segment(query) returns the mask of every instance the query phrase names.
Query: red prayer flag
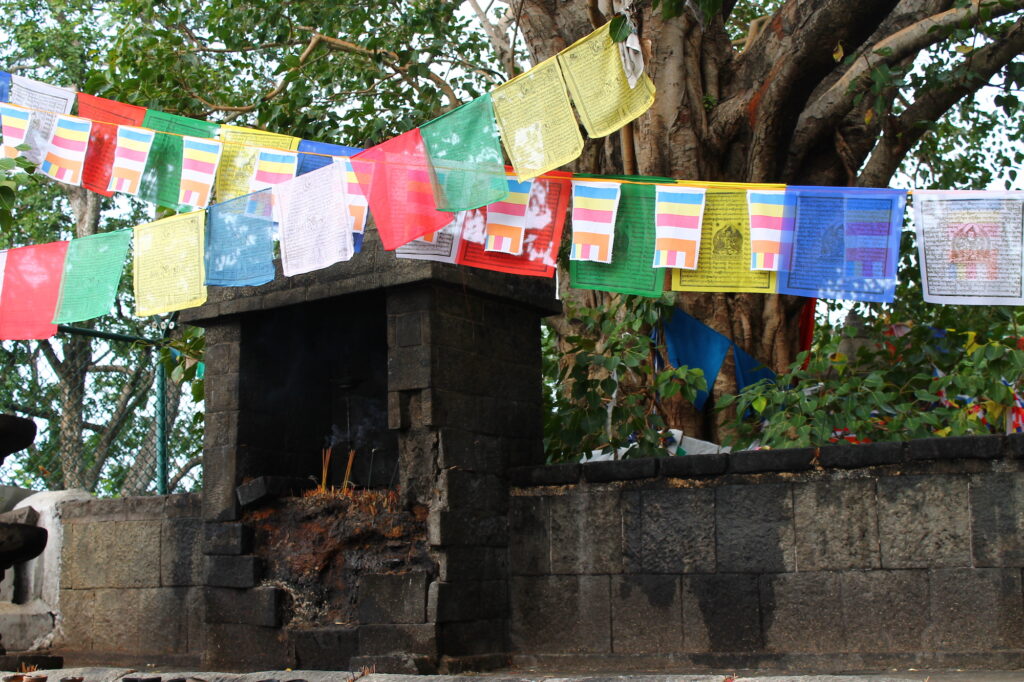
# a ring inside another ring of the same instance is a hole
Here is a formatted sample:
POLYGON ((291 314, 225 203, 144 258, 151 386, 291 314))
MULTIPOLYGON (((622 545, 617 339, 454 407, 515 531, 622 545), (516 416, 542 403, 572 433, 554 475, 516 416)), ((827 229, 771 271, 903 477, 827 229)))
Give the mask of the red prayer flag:
POLYGON ((82 178, 82 186, 94 192, 107 196, 112 196, 113 192, 108 190, 117 137, 117 125, 141 126, 146 112, 144 108, 82 93, 77 94, 79 116, 93 120, 82 178))
POLYGON ((565 218, 571 193, 571 172, 550 172, 534 179, 529 202, 522 255, 517 255, 485 250, 483 226, 486 222, 486 207, 468 213, 463 227, 462 238, 456 263, 479 268, 521 275, 554 277, 558 252, 561 242, 565 218))
POLYGON ((50 243, 11 249, 7 251, 2 287, 0 291, 0 339, 9 340, 44 339, 53 336, 57 331, 57 326, 52 323, 57 305, 68 241, 50 243))
POLYGON ((452 221, 452 213, 437 210, 433 188, 433 172, 426 153, 420 130, 416 128, 352 156, 352 165, 365 195, 382 243, 386 250, 392 250, 419 237, 435 232, 452 221))

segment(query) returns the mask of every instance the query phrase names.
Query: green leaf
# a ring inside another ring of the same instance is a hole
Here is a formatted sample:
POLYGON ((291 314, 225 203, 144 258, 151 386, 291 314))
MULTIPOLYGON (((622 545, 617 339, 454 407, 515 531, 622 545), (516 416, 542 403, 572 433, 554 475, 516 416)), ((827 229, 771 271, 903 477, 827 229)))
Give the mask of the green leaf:
POLYGON ((763 396, 759 396, 754 399, 751 405, 756 412, 762 413, 767 405, 767 399, 763 396))
POLYGON ((610 36, 614 42, 622 42, 626 40, 632 32, 632 28, 629 23, 626 17, 622 15, 617 15, 612 19, 610 29, 610 36))

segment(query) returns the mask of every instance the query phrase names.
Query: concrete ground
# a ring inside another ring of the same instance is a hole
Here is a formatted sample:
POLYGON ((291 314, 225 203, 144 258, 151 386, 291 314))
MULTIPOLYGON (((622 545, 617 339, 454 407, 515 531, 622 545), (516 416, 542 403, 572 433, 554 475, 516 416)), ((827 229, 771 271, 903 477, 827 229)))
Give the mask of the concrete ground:
MULTIPOLYGON (((677 675, 653 674, 575 674, 563 675, 508 671, 499 673, 427 676, 382 674, 364 674, 359 672, 282 670, 241 674, 210 672, 177 672, 91 667, 36 671, 26 674, 28 678, 45 676, 48 682, 60 682, 68 678, 83 678, 84 682, 352 682, 490 682, 527 682, 538 680, 549 682, 1024 682, 1024 671, 896 671, 888 673, 836 675, 803 675, 764 673, 677 675)), ((17 682, 9 678, 15 673, 2 673, 3 682, 17 682)))

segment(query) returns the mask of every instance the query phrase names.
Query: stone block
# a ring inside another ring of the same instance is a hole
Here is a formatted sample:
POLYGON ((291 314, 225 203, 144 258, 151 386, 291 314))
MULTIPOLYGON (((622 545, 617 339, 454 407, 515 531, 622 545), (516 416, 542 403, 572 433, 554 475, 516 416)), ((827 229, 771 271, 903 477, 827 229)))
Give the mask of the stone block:
POLYGON ((508 453, 504 451, 506 447, 499 436, 475 433, 461 429, 443 427, 439 431, 440 467, 445 468, 457 467, 465 471, 502 475, 505 470, 508 453))
POLYGON ((231 373, 212 373, 205 379, 205 400, 206 408, 212 412, 223 412, 236 411, 240 409, 239 394, 240 373, 236 372, 231 373))
POLYGON ((621 492, 620 505, 622 516, 622 569, 624 573, 643 573, 643 515, 642 493, 638 490, 625 490, 621 492))
POLYGON ((659 474, 664 477, 686 478, 702 476, 710 476, 722 474, 726 471, 729 459, 727 454, 705 454, 701 455, 689 455, 658 458, 659 474))
POLYGON ((364 669, 373 670, 376 674, 393 675, 401 679, 405 676, 436 675, 437 671, 437 662, 434 656, 404 654, 386 654, 384 655, 366 655, 354 656, 350 661, 350 669, 359 671, 364 669))
MULTIPOLYGON (((710 489, 693 489, 680 488, 658 491, 642 491, 640 495, 641 507, 640 572, 666 574, 693 573, 711 573, 715 571, 715 491, 710 489)), ((624 521, 624 527, 634 528, 635 524, 631 521, 624 521)))
POLYGON ((164 501, 163 510, 163 518, 170 519, 197 519, 201 517, 201 496, 197 493, 184 493, 182 494, 173 494, 162 496, 164 501))
POLYGON ((510 579, 510 639, 512 651, 526 653, 609 653, 611 649, 609 576, 545 576, 537 577, 515 576, 510 579))
POLYGON ((206 623, 224 623, 245 624, 271 628, 281 626, 281 608, 284 598, 284 592, 279 588, 266 586, 247 590, 211 587, 203 589, 203 595, 206 623))
POLYGON ((107 587, 130 588, 159 586, 161 577, 160 554, 161 521, 110 521, 77 524, 73 537, 73 554, 65 553, 65 566, 71 567, 71 583, 77 588, 100 588, 107 587))
POLYGON ((436 626, 432 624, 367 624, 358 626, 359 650, 360 655, 377 655, 397 653, 437 656, 437 648, 436 626))
POLYGON ((973 476, 971 480, 970 491, 971 525, 974 565, 980 567, 1024 566, 1024 473, 997 473, 973 476))
POLYGON ((238 443, 239 429, 239 411, 224 411, 222 412, 208 412, 205 417, 204 434, 204 443, 208 446, 215 447, 232 446, 238 443))
POLYGON ((358 628, 345 626, 327 626, 305 629, 295 629, 291 631, 295 651, 297 670, 350 670, 350 659, 358 653, 358 628))
POLYGON ((61 650, 82 651, 89 651, 93 649, 95 631, 94 616, 96 612, 95 601, 96 590, 60 589, 60 612, 59 621, 62 632, 58 630, 58 636, 54 643, 54 647, 61 650))
POLYGON ((261 578, 262 565, 258 557, 251 555, 243 556, 205 556, 204 584, 211 587, 227 587, 239 589, 245 589, 255 586, 261 578))
POLYGON ((878 509, 882 568, 938 568, 971 566, 970 533, 970 515, 968 503, 968 480, 966 476, 902 476, 878 479, 879 504, 878 509))
POLYGON ((239 371, 240 353, 240 343, 234 342, 232 343, 219 343, 209 346, 205 350, 204 363, 209 367, 216 370, 218 373, 223 372, 231 373, 239 371))
POLYGON ((826 468, 859 468, 904 463, 907 459, 904 442, 880 442, 882 443, 848 444, 839 444, 820 448, 820 465, 826 468))
POLYGON ((484 546, 505 547, 508 541, 508 519, 506 514, 496 515, 479 512, 463 512, 441 511, 430 515, 428 522, 428 536, 430 544, 437 546, 484 546))
POLYGON ((723 573, 738 572, 787 572, 795 570, 793 512, 790 486, 786 484, 727 485, 717 489, 715 505, 717 536, 716 548, 718 571, 723 573))
POLYGON ((796 563, 800 571, 812 571, 880 568, 880 563, 875 480, 829 480, 794 485, 794 500, 796 563))
POLYGON ((683 651, 682 604, 680 577, 672 575, 624 575, 612 577, 611 588, 612 623, 612 652, 616 654, 655 654, 678 653, 683 651))
POLYGON ((249 625, 218 623, 207 623, 206 628, 206 645, 203 658, 204 669, 213 670, 259 671, 295 669, 295 653, 287 630, 249 625))
POLYGON ((39 514, 37 510, 30 506, 26 506, 0 513, 0 523, 9 524, 14 524, 35 525, 39 518, 39 514))
POLYGON ((200 530, 202 523, 198 518, 178 518, 161 523, 160 566, 160 586, 186 586, 199 584, 203 562, 202 546, 199 540, 200 530))
POLYGON ((510 573, 518 575, 541 575, 549 573, 551 565, 550 530, 548 515, 548 498, 536 496, 514 496, 510 498, 509 521, 509 539, 508 556, 510 573))
POLYGON ((579 483, 581 472, 581 466, 576 463, 562 463, 550 465, 518 467, 509 470, 508 475, 510 486, 523 487, 553 485, 567 485, 579 483))
POLYGON ((847 650, 866 653, 915 653, 926 650, 925 631, 928 624, 928 573, 922 570, 883 570, 862 572, 848 572, 841 574, 842 587, 843 619, 846 626, 847 650))
POLYGON ((704 653, 712 652, 739 653, 757 652, 763 649, 759 592, 757 575, 722 574, 682 576, 682 600, 684 647, 685 652, 704 653))
POLYGON ((753 473, 783 471, 805 471, 811 469, 816 452, 814 448, 767 450, 736 452, 728 455, 729 471, 733 473, 753 473))
POLYGON ((429 388, 432 384, 432 346, 415 346, 410 348, 396 349, 391 349, 389 353, 387 380, 388 389, 392 391, 398 391, 429 388))
POLYGON ((134 617, 138 633, 138 648, 134 653, 144 655, 165 655, 185 653, 188 649, 188 629, 189 603, 197 598, 198 588, 178 587, 146 588, 138 590, 138 614, 134 617))
POLYGON ((165 517, 165 499, 161 496, 130 496, 121 498, 115 501, 123 506, 125 513, 124 519, 128 521, 137 521, 160 520, 165 517))
POLYGON ((204 523, 203 528, 203 554, 230 555, 240 555, 250 553, 252 546, 252 531, 250 527, 242 523, 204 523))
POLYGON ((761 579, 762 626, 767 650, 782 653, 832 653, 842 651, 844 647, 841 583, 838 574, 829 572, 763 575, 761 579))
POLYGON ((507 578, 509 563, 509 550, 497 547, 454 546, 445 548, 438 556, 438 576, 440 580, 447 582, 486 580, 503 580, 507 578))
POLYGON ((930 572, 930 613, 927 642, 931 650, 959 652, 977 652, 1001 650, 1018 650, 1024 647, 1024 611, 1022 607, 1021 573, 1019 569, 941 569, 930 572))
POLYGON ((134 653, 141 647, 139 622, 141 617, 140 600, 142 589, 96 589, 92 612, 89 616, 94 632, 92 637, 93 651, 123 654, 134 653))
POLYGON ((576 490, 574 494, 548 497, 550 536, 551 571, 555 573, 584 574, 603 574, 620 573, 622 569, 622 526, 618 491, 585 493, 576 490))
POLYGON ((73 500, 65 502, 61 505, 61 512, 62 520, 66 523, 75 523, 81 521, 88 523, 95 523, 103 521, 125 521, 125 507, 119 499, 89 499, 87 500, 73 500))
POLYGON ((395 339, 395 346, 402 349, 417 346, 429 341, 429 328, 425 329, 428 318, 420 310, 405 314, 388 316, 389 328, 393 327, 395 339))
POLYGON ((907 455, 910 460, 975 459, 993 459, 1002 456, 1003 438, 996 436, 963 436, 959 437, 916 439, 906 442, 907 455))
POLYGON ((426 608, 428 576, 423 571, 391 574, 365 574, 359 577, 358 592, 358 616, 360 624, 397 623, 424 623, 426 619, 426 608))
POLYGON ((244 483, 236 488, 236 493, 239 505, 244 508, 262 503, 272 499, 297 495, 316 486, 316 482, 308 478, 281 476, 261 476, 244 483))
POLYGON ((444 498, 444 503, 449 510, 476 510, 503 513, 507 512, 508 504, 507 487, 504 480, 496 475, 456 469, 442 469, 440 477, 440 490, 444 498))
POLYGON ((503 619, 444 623, 438 626, 438 641, 439 653, 446 656, 478 656, 497 653, 503 653, 508 650, 507 639, 507 621, 503 619))
POLYGON ((590 482, 604 482, 624 480, 634 480, 646 478, 654 478, 657 474, 657 458, 642 458, 638 459, 626 459, 615 461, 601 461, 582 464, 583 479, 590 482))

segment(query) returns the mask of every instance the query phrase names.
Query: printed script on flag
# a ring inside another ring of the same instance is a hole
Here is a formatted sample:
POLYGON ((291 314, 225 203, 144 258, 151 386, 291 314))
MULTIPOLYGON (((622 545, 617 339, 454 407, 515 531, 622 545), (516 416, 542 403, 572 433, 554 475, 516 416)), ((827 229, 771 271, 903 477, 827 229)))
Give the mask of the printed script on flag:
POLYGON ((134 195, 138 193, 141 183, 142 177, 156 133, 150 130, 129 126, 118 126, 113 161, 110 172, 110 179, 107 189, 134 195))
POLYGON ((526 72, 499 86, 491 94, 494 112, 505 148, 519 179, 526 180, 556 168, 577 158, 583 149, 583 143, 556 57, 552 57, 526 72))
POLYGON ((130 228, 73 239, 69 244, 65 258, 59 298, 53 322, 57 324, 82 321, 109 314, 114 305, 119 283, 127 257, 132 235, 130 228))
POLYGON ((17 75, 12 75, 10 94, 10 102, 24 107, 33 111, 25 142, 31 149, 25 153, 27 159, 37 165, 41 164, 58 115, 69 115, 76 100, 75 90, 52 85, 17 75))
POLYGON ((343 165, 332 164, 275 185, 272 189, 275 204, 280 215, 280 240, 282 269, 285 276, 291 276, 327 267, 335 263, 351 259, 354 252, 352 243, 351 222, 347 205, 346 179, 343 165))
POLYGON ((44 174, 51 178, 67 184, 76 186, 80 185, 92 123, 87 119, 61 115, 57 116, 40 170, 44 174))
POLYGON ((655 211, 655 253, 653 267, 658 268, 679 268, 695 270, 697 266, 705 199, 705 189, 671 186, 656 186, 655 211))
POLYGON ((644 72, 639 76, 635 87, 631 88, 624 72, 618 44, 611 39, 610 22, 561 52, 557 57, 577 111, 583 124, 591 138, 603 137, 620 128, 645 112, 654 102, 655 86, 644 72))
POLYGON ((219 139, 224 145, 216 180, 216 189, 217 201, 225 201, 249 193, 257 158, 261 148, 288 151, 297 150, 300 139, 296 137, 247 128, 221 124, 218 135, 219 139))
POLYGON ((207 290, 204 284, 204 234, 206 210, 201 210, 170 217, 134 227, 134 287, 137 316, 155 315, 201 305, 207 300, 207 290))
POLYGON ((914 217, 924 300, 933 303, 979 305, 1024 305, 1024 201, 1019 192, 975 191, 918 191, 914 192, 914 217))
POLYGON ((603 263, 611 263, 612 255, 616 215, 620 194, 620 184, 616 182, 573 180, 572 229, 572 243, 569 260, 591 261, 603 263))

